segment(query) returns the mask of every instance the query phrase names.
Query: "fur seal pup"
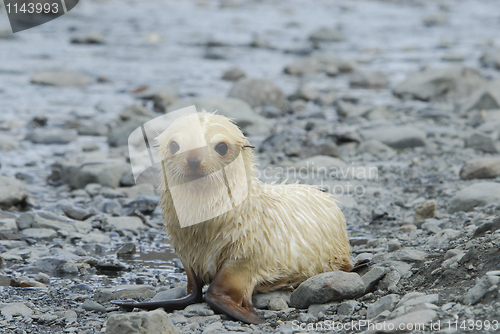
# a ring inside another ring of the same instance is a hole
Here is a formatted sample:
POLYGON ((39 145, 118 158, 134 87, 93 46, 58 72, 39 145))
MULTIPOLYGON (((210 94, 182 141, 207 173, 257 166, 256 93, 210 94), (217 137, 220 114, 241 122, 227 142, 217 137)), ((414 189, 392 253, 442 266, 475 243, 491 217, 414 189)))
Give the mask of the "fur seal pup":
POLYGON ((166 310, 184 309, 189 304, 201 302, 203 285, 210 284, 203 299, 215 310, 245 323, 257 324, 264 322, 255 313, 252 304, 252 294, 256 291, 264 292, 287 288, 293 289, 310 277, 325 272, 339 270, 349 271, 365 263, 351 264, 350 247, 344 217, 333 196, 312 186, 299 184, 265 184, 258 179, 251 145, 236 125, 224 116, 203 112, 177 118, 158 138, 159 154, 163 172, 161 179, 162 194, 160 202, 171 245, 182 261, 188 278, 188 296, 176 300, 152 302, 112 301, 130 311, 134 308, 153 309, 162 307, 166 310))

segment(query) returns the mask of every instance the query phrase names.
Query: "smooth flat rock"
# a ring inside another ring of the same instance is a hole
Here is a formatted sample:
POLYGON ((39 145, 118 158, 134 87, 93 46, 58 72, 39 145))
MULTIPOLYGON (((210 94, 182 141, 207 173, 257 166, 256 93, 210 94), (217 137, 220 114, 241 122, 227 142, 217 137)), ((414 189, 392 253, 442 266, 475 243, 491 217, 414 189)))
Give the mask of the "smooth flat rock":
POLYGON ((441 69, 429 68, 419 72, 412 74, 403 82, 396 86, 393 92, 396 96, 403 98, 409 98, 426 101, 442 98, 462 98, 473 93, 485 84, 485 80, 477 71, 465 68, 457 67, 441 69))
POLYGON ((67 144, 77 139, 77 137, 75 133, 71 131, 57 130, 40 130, 33 132, 29 132, 25 139, 37 144, 43 144, 48 145, 57 144, 62 145, 67 144))
POLYGON ((306 308, 313 304, 322 304, 334 301, 340 301, 346 299, 353 299, 363 294, 365 290, 365 286, 360 276, 356 273, 348 273, 339 271, 320 274, 310 278, 301 284, 297 289, 293 291, 290 297, 290 306, 297 308, 306 308))
POLYGON ((500 176, 500 157, 487 157, 483 158, 479 158, 468 161, 465 163, 460 172, 460 178, 465 180, 474 179, 482 179, 495 178, 500 176))
POLYGON ((42 71, 37 73, 32 77, 31 82, 35 84, 47 85, 52 86, 85 86, 91 83, 92 79, 88 76, 80 73, 69 71, 42 71))
POLYGON ((24 182, 1 175, 0 176, 0 208, 4 209, 8 209, 12 206, 16 205, 21 204, 26 200, 28 196, 28 192, 26 186, 24 182))
POLYGON ((388 125, 379 127, 361 130, 360 132, 364 140, 377 140, 395 149, 400 149, 425 146, 426 142, 426 135, 424 131, 409 125, 397 126, 388 125))
POLYGON ((474 210, 475 207, 488 205, 489 204, 500 203, 500 183, 488 182, 484 182, 471 185, 457 192, 451 201, 448 210, 451 214, 460 211, 464 211, 466 212, 474 210))
POLYGON ((106 334, 150 334, 154 333, 169 334, 175 334, 179 333, 171 321, 168 314, 161 309, 159 309, 152 311, 144 311, 136 313, 122 314, 115 314, 111 315, 106 323, 106 334))

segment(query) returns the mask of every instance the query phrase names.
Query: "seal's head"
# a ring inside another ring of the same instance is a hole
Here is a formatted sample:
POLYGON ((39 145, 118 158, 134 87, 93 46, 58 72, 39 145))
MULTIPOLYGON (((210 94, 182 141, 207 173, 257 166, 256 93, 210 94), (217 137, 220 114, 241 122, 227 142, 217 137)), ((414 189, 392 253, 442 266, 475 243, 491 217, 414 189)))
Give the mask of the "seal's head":
POLYGON ((187 115, 175 120, 163 133, 158 136, 160 158, 162 162, 163 172, 163 185, 169 188, 182 226, 183 217, 190 220, 189 225, 200 219, 210 217, 228 211, 231 206, 238 205, 245 198, 248 191, 247 177, 249 173, 248 166, 253 166, 253 158, 250 150, 244 150, 251 145, 236 125, 229 118, 204 111, 200 113, 187 115), (195 202, 197 209, 192 210, 195 202))

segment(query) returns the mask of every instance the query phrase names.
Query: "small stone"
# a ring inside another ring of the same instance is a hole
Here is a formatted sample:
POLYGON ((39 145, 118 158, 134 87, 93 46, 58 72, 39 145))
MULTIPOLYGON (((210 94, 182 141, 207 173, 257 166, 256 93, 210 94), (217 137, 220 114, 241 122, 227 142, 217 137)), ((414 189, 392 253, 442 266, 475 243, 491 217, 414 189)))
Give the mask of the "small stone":
POLYGON ((205 303, 202 303, 198 304, 193 304, 188 306, 184 309, 183 314, 190 317, 195 315, 202 316, 210 316, 215 314, 213 310, 205 303))
POLYGON ((291 75, 304 75, 314 73, 319 70, 319 62, 316 58, 312 57, 305 57, 300 59, 285 67, 284 72, 291 75))
POLYGON ((437 220, 433 219, 428 219, 422 224, 421 228, 425 231, 427 231, 433 233, 437 233, 442 230, 441 229, 439 226, 439 222, 437 220))
POLYGON ((349 300, 340 304, 337 310, 337 314, 339 315, 343 315, 348 316, 353 314, 358 306, 358 302, 354 300, 349 300))
POLYGON ((71 39, 71 43, 74 44, 103 44, 107 43, 103 36, 97 33, 89 33, 91 34, 80 36, 78 36, 71 39))
POLYGON ((98 303, 94 301, 90 300, 85 300, 81 306, 84 310, 89 311, 93 311, 101 313, 106 313, 106 308, 98 303))
POLYGON ((310 278, 301 284, 292 294, 290 298, 290 306, 297 308, 307 308, 310 304, 326 303, 332 301, 339 301, 345 299, 350 299, 355 298, 363 294, 365 290, 365 286, 359 275, 355 273, 347 273, 339 271, 331 272, 320 274, 310 278))
POLYGON ((146 228, 146 227, 140 218, 136 217, 109 217, 104 219, 104 230, 114 230, 118 232, 123 232, 128 231, 134 233, 135 235, 139 235, 139 231, 146 228))
POLYGON ((394 294, 390 294, 379 299, 374 303, 368 306, 367 313, 367 319, 371 319, 375 317, 384 311, 393 311, 396 305, 400 299, 399 295, 394 294))
POLYGON ((44 228, 28 228, 23 230, 19 233, 21 238, 29 238, 37 240, 49 240, 54 238, 58 235, 56 231, 52 229, 44 228))
POLYGON ((128 242, 130 243, 126 243, 121 247, 116 252, 118 256, 123 255, 128 255, 135 254, 136 252, 136 247, 134 243, 128 242))
POLYGON ((44 273, 38 273, 35 279, 37 281, 44 284, 50 284, 50 276, 44 273))
POLYGON ((21 181, 0 175, 0 208, 9 209, 13 206, 23 204, 26 200, 28 196, 28 192, 25 183, 21 181))
POLYGON ((387 271, 387 269, 383 267, 378 266, 374 266, 365 274, 361 277, 363 282, 365 286, 365 293, 371 292, 374 291, 377 285, 382 278, 386 275, 387 271))
POLYGON ((375 139, 395 149, 401 149, 414 147, 425 146, 426 142, 426 133, 410 125, 406 125, 404 126, 383 126, 362 130, 361 133, 362 137, 366 140, 375 139))
POLYGON ((153 311, 144 311, 136 313, 122 314, 114 314, 110 316, 106 323, 106 334, 126 334, 149 333, 175 334, 179 333, 172 323, 167 313, 161 309, 157 309, 153 311))
POLYGON ((447 24, 446 23, 448 22, 448 18, 445 12, 437 12, 436 13, 432 13, 427 15, 422 18, 422 21, 425 26, 430 27, 447 24))
POLYGON ((222 80, 231 81, 236 81, 246 76, 245 72, 240 68, 236 66, 234 66, 225 71, 222 77, 222 80))
POLYGON ((183 287, 176 287, 171 289, 159 292, 150 300, 153 301, 162 301, 176 299, 184 297, 187 295, 187 290, 183 287))
POLYGON ((388 83, 388 79, 383 73, 379 72, 372 72, 368 73, 362 72, 357 71, 352 74, 350 82, 350 86, 353 88, 377 89, 381 89, 387 87, 388 83))
POLYGON ((465 180, 476 179, 480 179, 495 178, 500 176, 500 157, 487 157, 485 158, 479 158, 471 160, 465 163, 460 172, 460 178, 465 180))
POLYGON ((262 294, 257 294, 253 296, 253 303, 254 307, 261 309, 266 309, 278 311, 288 308, 288 304, 290 300, 290 292, 286 291, 276 291, 268 293, 262 294))
POLYGON ((417 205, 415 209, 415 221, 417 222, 421 222, 425 220, 425 219, 434 218, 436 214, 437 208, 437 201, 435 200, 429 200, 417 205))
POLYGON ((339 42, 344 40, 344 36, 342 34, 338 29, 324 26, 319 28, 312 33, 309 38, 311 41, 320 42, 339 42))
POLYGON ((28 318, 30 318, 33 314, 34 313, 32 309, 28 307, 23 303, 11 303, 4 305, 1 309, 1 313, 5 318, 10 319, 15 316, 20 316, 28 318))
POLYGON ((467 138, 466 137, 465 143, 465 147, 468 148, 473 148, 479 151, 485 152, 488 153, 498 153, 498 151, 493 140, 489 135, 482 133, 474 133, 467 138))
POLYGON ((401 226, 399 229, 399 231, 406 233, 410 232, 417 229, 417 227, 413 224, 408 224, 401 226))
POLYGON ((452 229, 444 229, 432 236, 428 239, 427 244, 428 245, 432 247, 440 247, 443 245, 448 243, 453 240, 457 238, 461 235, 461 231, 452 229))
POLYGON ((400 242, 396 239, 392 239, 394 240, 390 240, 387 245, 388 245, 388 250, 389 252, 393 252, 402 248, 402 246, 400 242))
POLYGON ((234 98, 238 98, 247 102, 250 106, 255 107, 266 105, 273 105, 281 109, 285 108, 286 100, 283 91, 273 83, 267 80, 254 78, 242 78, 236 82, 229 92, 228 97, 234 98))
POLYGON ((152 298, 156 294, 156 290, 153 286, 147 285, 142 285, 138 284, 136 285, 121 285, 110 288, 97 290, 94 295, 95 300, 100 303, 105 303, 111 300, 128 299, 148 299, 152 298))
POLYGON ((469 305, 473 305, 478 303, 489 291, 491 286, 496 285, 500 282, 500 277, 491 275, 487 275, 479 280, 478 278, 476 285, 466 293, 463 299, 464 304, 469 305))

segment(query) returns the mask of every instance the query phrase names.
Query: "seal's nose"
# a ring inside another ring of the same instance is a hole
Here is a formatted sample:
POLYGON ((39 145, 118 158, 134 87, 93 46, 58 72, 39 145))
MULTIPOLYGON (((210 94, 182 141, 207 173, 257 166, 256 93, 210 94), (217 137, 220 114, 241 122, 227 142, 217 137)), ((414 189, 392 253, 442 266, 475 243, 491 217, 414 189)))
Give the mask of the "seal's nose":
POLYGON ((200 161, 198 157, 193 157, 188 159, 188 164, 191 169, 197 169, 200 165, 200 161))

